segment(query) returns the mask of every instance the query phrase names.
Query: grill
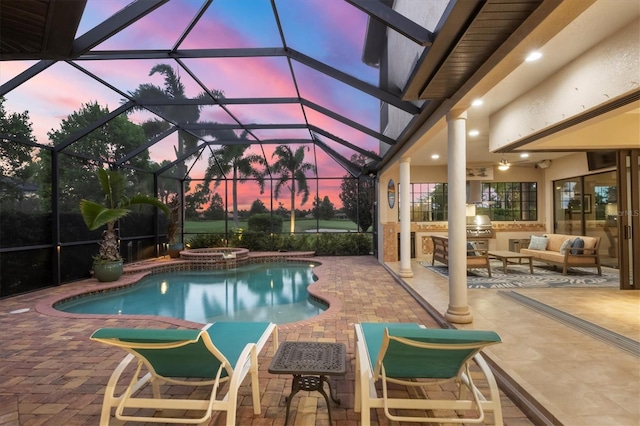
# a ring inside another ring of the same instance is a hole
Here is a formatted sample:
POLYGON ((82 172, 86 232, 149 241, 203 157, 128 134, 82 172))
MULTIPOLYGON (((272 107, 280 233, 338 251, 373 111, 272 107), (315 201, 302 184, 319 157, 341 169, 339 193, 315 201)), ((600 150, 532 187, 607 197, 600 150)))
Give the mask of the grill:
POLYGON ((478 215, 474 216, 466 216, 466 231, 467 239, 488 239, 494 237, 494 231, 489 216, 485 215, 478 215))

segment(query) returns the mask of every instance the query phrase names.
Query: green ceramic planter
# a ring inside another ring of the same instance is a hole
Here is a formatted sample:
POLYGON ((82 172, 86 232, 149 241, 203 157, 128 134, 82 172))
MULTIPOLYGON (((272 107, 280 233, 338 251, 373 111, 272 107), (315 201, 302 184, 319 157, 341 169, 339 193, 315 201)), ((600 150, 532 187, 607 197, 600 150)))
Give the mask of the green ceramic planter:
POLYGON ((119 261, 94 263, 93 266, 94 277, 101 282, 109 282, 116 281, 122 276, 123 272, 123 261, 121 260, 119 261))
POLYGON ((168 248, 168 253, 171 259, 172 258, 178 258, 180 257, 180 253, 184 248, 184 244, 182 243, 177 243, 173 244, 170 244, 168 248))

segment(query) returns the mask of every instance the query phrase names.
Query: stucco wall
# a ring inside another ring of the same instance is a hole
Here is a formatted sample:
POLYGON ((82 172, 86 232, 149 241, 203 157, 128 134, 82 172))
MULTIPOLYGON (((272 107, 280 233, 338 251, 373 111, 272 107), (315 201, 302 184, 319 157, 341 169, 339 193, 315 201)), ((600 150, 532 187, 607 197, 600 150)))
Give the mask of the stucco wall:
POLYGON ((490 117, 490 150, 495 150, 583 113, 590 109, 638 89, 639 85, 640 51, 637 47, 639 21, 635 20, 620 31, 596 46, 568 65, 531 91, 517 99, 490 117))

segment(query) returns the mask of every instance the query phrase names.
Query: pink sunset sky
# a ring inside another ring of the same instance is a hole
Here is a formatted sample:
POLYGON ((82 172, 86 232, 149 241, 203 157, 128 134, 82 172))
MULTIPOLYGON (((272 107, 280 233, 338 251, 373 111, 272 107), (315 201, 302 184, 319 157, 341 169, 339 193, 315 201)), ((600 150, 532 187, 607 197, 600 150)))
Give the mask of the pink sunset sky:
MULTIPOLYGON (((74 62, 77 66, 64 62, 57 62, 34 77, 7 93, 5 106, 8 112, 28 111, 38 143, 51 146, 47 133, 60 127, 61 121, 86 103, 95 101, 112 111, 123 103, 123 96, 85 73, 83 69, 124 93, 133 92, 140 84, 149 83, 163 87, 163 75, 149 76, 150 68, 164 62, 178 71, 188 97, 197 97, 205 88, 223 91, 226 98, 303 98, 373 130, 379 131, 379 101, 296 60, 289 62, 282 56, 180 59, 185 67, 196 76, 201 85, 173 59, 79 60, 74 62)), ((342 0, 276 0, 276 6, 287 47, 373 85, 377 83, 377 70, 363 64, 361 60, 368 16, 342 0)), ((283 44, 269 0, 215 0, 177 50, 236 48, 282 48, 283 44)), ((227 107, 233 118, 220 106, 208 106, 202 109, 199 120, 222 123, 265 124, 291 124, 304 125, 305 121, 355 146, 378 153, 378 140, 317 111, 295 104, 231 105, 227 107)), ((172 49, 204 3, 199 0, 172 0, 96 47, 94 51, 108 51, 172 49)), ((127 5, 129 1, 113 0, 89 0, 76 37, 80 36, 127 5)), ((319 178, 340 178, 348 173, 320 148, 308 143, 309 150, 305 162, 317 162, 319 178)), ((272 129, 251 131, 259 140, 293 139, 312 140, 307 129, 272 129)), ((152 161, 174 160, 177 137, 175 133, 148 149, 152 161)), ((0 68, 0 82, 6 83, 37 62, 3 61, 0 68)), ((340 179, 320 183, 320 197, 328 196, 338 208, 341 204, 338 196, 340 179)), ((194 179, 202 178, 208 163, 209 149, 205 151, 189 174, 194 179)), ((357 152, 321 135, 320 140, 347 159, 357 152)), ((242 187, 238 203, 246 209, 258 196, 254 188, 242 187)), ((253 152, 266 155, 268 161, 277 144, 252 145, 253 152)), ((137 112, 129 115, 131 121, 138 123, 156 117, 150 112, 137 112)), ((289 195, 284 193, 278 201, 289 207, 289 195)), ((314 180, 311 186, 313 198, 316 184, 314 180)), ((302 208, 311 208, 311 199, 302 208)))

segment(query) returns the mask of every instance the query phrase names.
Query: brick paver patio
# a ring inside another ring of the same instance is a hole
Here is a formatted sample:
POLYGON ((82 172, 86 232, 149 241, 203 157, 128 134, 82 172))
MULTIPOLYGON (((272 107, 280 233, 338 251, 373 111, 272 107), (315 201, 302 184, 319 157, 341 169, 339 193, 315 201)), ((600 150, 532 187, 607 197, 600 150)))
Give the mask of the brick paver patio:
MULTIPOLYGON (((97 425, 105 386, 109 376, 125 354, 122 350, 90 341, 89 336, 96 329, 102 327, 199 327, 203 325, 168 319, 95 316, 77 316, 59 313, 50 308, 51 301, 79 291, 103 285, 92 279, 80 282, 0 300, 0 325, 2 339, 0 345, 0 425, 97 425)), ((393 278, 372 256, 313 258, 323 264, 315 269, 319 278, 311 290, 331 302, 331 308, 320 316, 302 322, 279 325, 279 341, 292 340, 343 342, 347 348, 347 375, 333 381, 342 404, 332 407, 332 417, 336 425, 359 425, 359 413, 354 413, 354 337, 353 324, 359 322, 418 322, 430 327, 438 327, 434 320, 393 278)), ((255 416, 251 406, 250 389, 246 380, 241 391, 238 412, 238 424, 256 426, 283 425, 285 413, 285 398, 291 386, 291 376, 269 374, 267 369, 274 350, 271 341, 260 356, 261 415, 255 416)), ((316 392, 299 392, 292 403, 289 425, 323 425, 329 423, 325 400, 316 392)), ((531 425, 530 421, 509 399, 503 396, 503 411, 506 425, 531 425)), ((380 409, 372 412, 372 424, 381 425, 391 424, 380 409)), ((168 393, 184 395, 194 391, 190 387, 172 386, 168 393)), ((225 414, 215 414, 209 425, 224 425, 225 414)), ((121 280, 134 280, 135 275, 121 280)), ((451 392, 450 387, 439 392, 451 392)), ((123 424, 114 419, 111 424, 123 424)), ((394 392, 406 392, 399 388, 394 392)))

